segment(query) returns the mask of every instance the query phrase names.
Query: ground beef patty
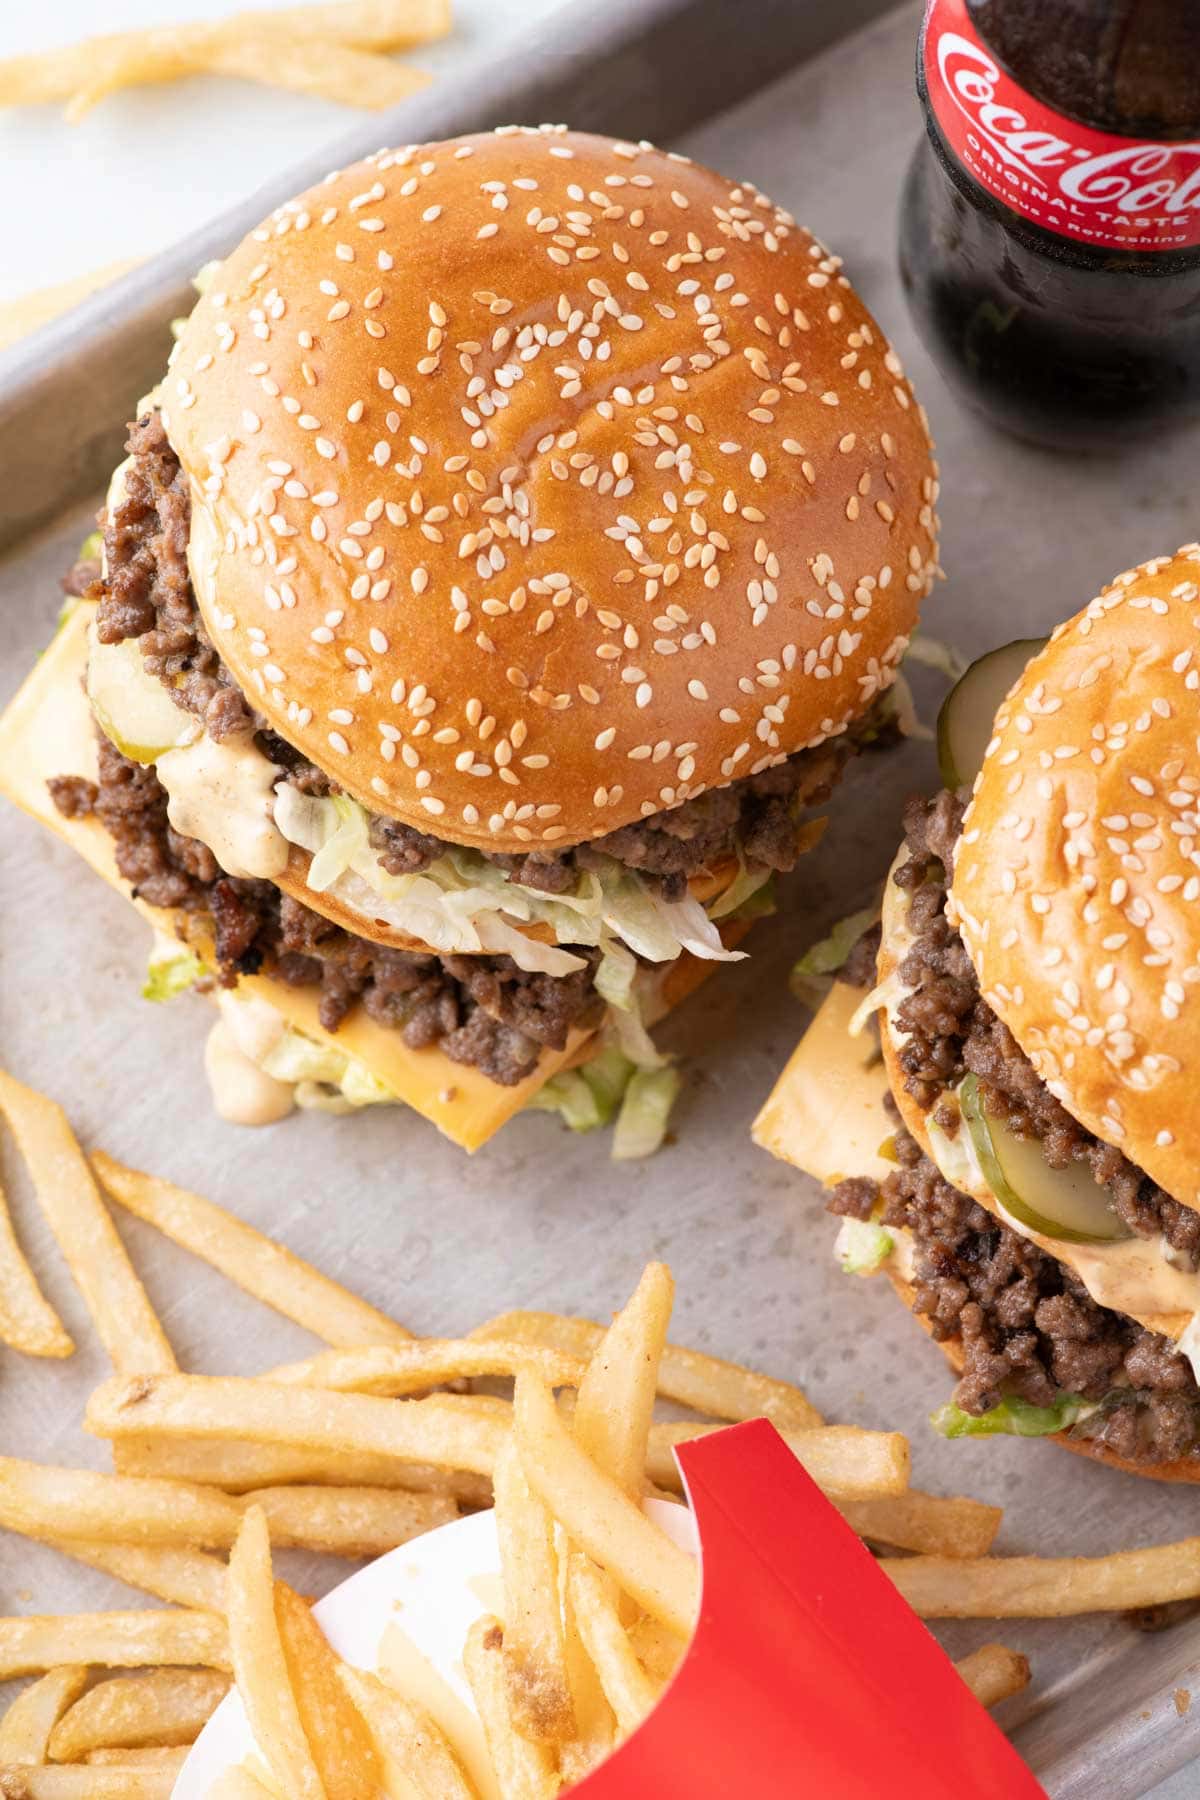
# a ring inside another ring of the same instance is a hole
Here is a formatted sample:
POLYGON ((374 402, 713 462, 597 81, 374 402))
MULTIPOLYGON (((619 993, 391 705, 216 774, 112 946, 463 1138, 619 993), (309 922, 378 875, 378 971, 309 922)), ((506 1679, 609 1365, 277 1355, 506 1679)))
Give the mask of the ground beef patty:
MULTIPOLYGON (((1105 1402, 1103 1410, 1076 1428, 1128 1460, 1155 1463, 1200 1454, 1200 1393, 1190 1364, 1169 1340, 1096 1303, 1073 1273, 949 1184, 901 1125, 895 1136, 899 1167, 882 1185, 860 1177, 840 1183, 828 1203, 831 1213, 867 1219, 882 1201, 882 1223, 910 1231, 916 1252, 913 1308, 938 1341, 958 1340, 964 1368, 954 1397, 963 1410, 978 1416, 1009 1395, 1047 1406, 1065 1393, 1105 1402)), ((947 1096, 969 1070, 979 1078, 987 1108, 1021 1134, 1038 1140, 1052 1167, 1083 1160, 1108 1191, 1125 1223, 1143 1235, 1162 1235, 1195 1267, 1200 1250, 1200 1216, 1176 1202, 1119 1152, 1084 1130, 1049 1093, 1007 1029, 983 999, 960 937, 946 916, 946 896, 964 809, 962 797, 943 790, 932 802, 913 801, 905 811, 905 854, 893 878, 908 897, 913 944, 899 970, 912 991, 897 1008, 897 1024, 909 1035, 898 1056, 906 1090, 921 1108, 952 1129, 961 1123, 947 1096)), ((862 988, 873 982, 878 929, 860 939, 841 977, 862 988)))
POLYGON ((977 1416, 1011 1395, 1045 1407, 1065 1393, 1107 1403, 1080 1428, 1130 1461, 1163 1462, 1200 1454, 1200 1394, 1190 1364, 1168 1340, 1097 1304, 1069 1270, 1000 1222, 945 1181, 914 1140, 902 1127, 895 1135, 899 1165, 881 1186, 861 1178, 840 1184, 831 1195, 829 1211, 865 1219, 881 1199, 883 1225, 906 1229, 915 1241, 914 1312, 926 1319, 935 1341, 958 1340, 964 1369, 953 1397, 962 1409, 977 1416))
POLYGON ((979 1079, 987 1109, 1022 1136, 1037 1139, 1050 1166, 1060 1168, 1082 1161, 1111 1196, 1116 1211, 1130 1229, 1144 1236, 1162 1236, 1193 1269, 1200 1261, 1200 1214, 1174 1200, 1123 1154, 1082 1127, 1047 1089, 1007 1028, 981 997, 975 974, 959 936, 945 915, 947 885, 964 802, 945 790, 930 802, 911 802, 904 815, 906 857, 893 878, 910 898, 909 920, 916 939, 899 972, 914 991, 898 1006, 897 1023, 910 1036, 898 1055, 907 1090, 924 1110, 929 1110, 971 1070, 979 1079))
POLYGON ((438 1045, 453 1061, 473 1065, 499 1084, 513 1085, 532 1072, 542 1048, 562 1049, 572 1025, 595 1023, 602 1005, 594 990, 595 952, 580 951, 588 966, 565 978, 521 971, 506 955, 440 957, 388 948, 348 933, 263 881, 227 877, 206 847, 173 831, 167 819, 167 796, 152 767, 127 760, 101 734, 97 783, 67 777, 49 784, 56 804, 67 817, 94 813, 112 834, 118 867, 138 896, 159 907, 211 916, 221 981, 232 986, 240 975, 266 970, 289 985, 320 988, 319 1013, 324 1027, 332 1032, 358 1002, 373 1020, 398 1031, 411 1048, 438 1045))
MULTIPOLYGON (((186 478, 168 441, 159 412, 150 411, 131 428, 125 494, 104 522, 108 576, 91 590, 99 602, 96 628, 103 643, 138 637, 147 669, 165 683, 177 705, 200 718, 213 738, 254 730, 267 754, 308 794, 338 792, 335 782, 283 740, 251 708, 209 639, 192 592, 187 562, 190 510, 186 478)), ((837 739, 790 757, 782 764, 615 831, 589 845, 556 853, 489 856, 523 883, 550 893, 567 892, 599 852, 659 884, 668 898, 681 898, 690 879, 740 850, 750 862, 780 873, 793 868, 801 851, 800 814, 828 799, 852 751, 887 740, 878 710, 837 739)), ((418 873, 447 851, 447 842, 399 821, 376 818, 371 840, 387 873, 418 873)))

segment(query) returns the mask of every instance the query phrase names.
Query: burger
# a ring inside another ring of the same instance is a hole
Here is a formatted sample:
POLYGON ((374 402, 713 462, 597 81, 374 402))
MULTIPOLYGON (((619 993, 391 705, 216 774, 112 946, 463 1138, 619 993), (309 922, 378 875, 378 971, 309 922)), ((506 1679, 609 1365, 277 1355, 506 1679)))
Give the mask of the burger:
POLYGON ((843 1266, 860 1274, 882 1270, 948 1356, 960 1381, 932 1422, 947 1435, 1042 1435, 1122 1469, 1166 1480, 1200 1481, 1200 1273, 1200 706, 1200 544, 1125 572, 1046 642, 1011 645, 973 665, 947 700, 938 728, 944 791, 907 809, 904 840, 886 884, 879 927, 858 942, 755 1128, 759 1140, 829 1185, 828 1210, 843 1217, 843 1266))
POLYGON ((246 1120, 279 1116, 297 1097, 339 1106, 399 1099, 471 1150, 526 1104, 557 1105, 572 1123, 592 1123, 624 1093, 624 1151, 659 1134, 671 1083, 647 1026, 736 947, 775 873, 793 868, 849 755, 888 734, 891 686, 936 565, 935 472, 925 419, 886 340, 828 251, 761 195, 669 153, 556 129, 516 129, 379 153, 281 207, 208 275, 158 390, 141 405, 103 515, 103 564, 0 727, 3 787, 126 892, 158 932, 150 991, 209 984, 222 1007, 207 1058, 222 1111, 246 1120))

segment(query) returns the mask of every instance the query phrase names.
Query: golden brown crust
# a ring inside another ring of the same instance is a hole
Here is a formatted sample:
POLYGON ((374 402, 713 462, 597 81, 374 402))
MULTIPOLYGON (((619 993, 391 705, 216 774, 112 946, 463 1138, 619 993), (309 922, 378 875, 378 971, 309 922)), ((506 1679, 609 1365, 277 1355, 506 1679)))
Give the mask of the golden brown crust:
POLYGON ((1123 573, 1074 618, 1060 627, 1001 706, 956 852, 951 906, 984 994, 1052 1092, 1081 1124, 1118 1148, 1180 1202, 1200 1208, 1200 1110, 1195 1099, 1200 1067, 1200 741, 1196 730, 1200 681, 1200 544, 1123 573))
POLYGON ((935 472, 924 418, 883 335, 824 248, 756 192, 651 149, 558 132, 510 132, 377 155, 280 210, 224 263, 185 329, 162 392, 169 435, 193 481, 192 571, 208 631, 241 685, 282 734, 370 807, 462 843, 509 851, 584 841, 742 776, 842 730, 890 680, 936 566, 935 472))

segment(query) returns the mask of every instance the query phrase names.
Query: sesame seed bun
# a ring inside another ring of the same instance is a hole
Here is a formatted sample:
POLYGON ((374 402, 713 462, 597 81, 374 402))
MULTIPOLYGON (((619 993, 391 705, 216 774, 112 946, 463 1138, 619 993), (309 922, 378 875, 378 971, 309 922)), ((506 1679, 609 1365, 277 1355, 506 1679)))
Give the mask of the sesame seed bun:
POLYGON ((376 155, 280 209, 222 265, 184 330, 163 389, 164 422, 193 487, 191 562, 198 602, 216 647, 251 700, 283 736, 374 811, 494 852, 570 846, 729 783, 843 730, 891 680, 936 569, 936 474, 925 419, 884 336, 825 249, 755 190, 653 149, 557 131, 509 131, 376 155))
POLYGON ((967 814, 955 861, 950 907, 985 996, 1051 1091, 1079 1123, 1124 1153, 1178 1201, 1200 1208, 1200 1108, 1195 1103, 1200 1047, 1200 544, 1123 573, 1050 639, 1002 704, 967 814))

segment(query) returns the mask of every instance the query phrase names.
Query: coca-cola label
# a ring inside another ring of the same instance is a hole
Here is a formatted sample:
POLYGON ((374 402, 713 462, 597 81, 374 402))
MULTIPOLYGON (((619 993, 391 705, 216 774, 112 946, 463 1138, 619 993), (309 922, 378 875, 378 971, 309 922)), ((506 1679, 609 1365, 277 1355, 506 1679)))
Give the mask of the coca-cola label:
POLYGON ((1033 223, 1068 238, 1097 247, 1142 251, 1188 248, 1200 244, 1200 142, 1143 140, 1092 129, 1054 111, 1033 97, 1002 69, 971 23, 964 0, 929 0, 923 46, 924 71, 930 103, 942 134, 959 162, 982 187, 1033 223))

